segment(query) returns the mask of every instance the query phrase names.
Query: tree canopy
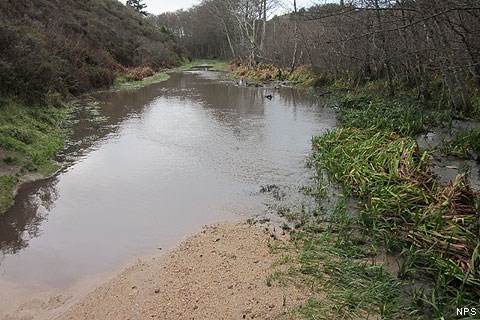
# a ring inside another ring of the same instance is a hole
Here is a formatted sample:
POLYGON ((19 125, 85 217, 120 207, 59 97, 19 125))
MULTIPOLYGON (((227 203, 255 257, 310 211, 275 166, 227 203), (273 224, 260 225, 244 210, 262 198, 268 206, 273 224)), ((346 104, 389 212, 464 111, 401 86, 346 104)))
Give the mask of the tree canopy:
POLYGON ((148 12, 144 10, 147 6, 146 4, 142 3, 144 1, 140 0, 127 0, 126 3, 126 5, 131 7, 133 8, 139 13, 145 16, 149 15, 148 14, 148 12))

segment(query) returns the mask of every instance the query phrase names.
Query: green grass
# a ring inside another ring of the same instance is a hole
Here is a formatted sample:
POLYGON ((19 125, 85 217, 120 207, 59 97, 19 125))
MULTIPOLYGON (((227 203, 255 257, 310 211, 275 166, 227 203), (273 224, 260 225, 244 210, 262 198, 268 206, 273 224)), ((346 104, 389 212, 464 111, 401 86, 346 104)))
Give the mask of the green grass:
POLYGON ((171 77, 164 71, 162 71, 157 73, 150 77, 148 77, 142 80, 136 81, 132 81, 124 80, 123 81, 121 76, 119 79, 113 87, 113 90, 131 90, 140 88, 148 85, 165 81, 169 79, 171 77))
POLYGON ((410 98, 390 98, 378 97, 362 94, 348 94, 339 99, 338 120, 343 126, 364 129, 375 128, 379 130, 388 130, 393 131, 402 135, 408 135, 412 136, 419 133, 427 132, 429 127, 445 125, 451 121, 451 114, 446 110, 440 113, 427 107, 418 101, 410 98))
POLYGON ((34 164, 39 164, 53 157, 62 147, 66 136, 63 127, 65 118, 68 112, 68 107, 61 108, 49 106, 41 106, 27 107, 21 104, 9 100, 3 102, 0 111, 0 147, 6 150, 17 152, 33 161, 34 164))
MULTIPOLYGON (((388 251, 395 252, 403 251, 408 258, 409 269, 429 276, 435 289, 432 294, 422 296, 423 301, 429 304, 429 312, 437 310, 436 314, 452 315, 455 310, 452 306, 458 304, 474 306, 480 295, 480 257, 478 253, 480 248, 478 210, 479 197, 469 186, 463 176, 459 176, 454 184, 443 187, 437 183, 428 163, 429 153, 420 152, 414 139, 401 136, 394 132, 375 129, 342 128, 312 139, 314 152, 311 160, 320 176, 326 171, 331 180, 342 185, 347 192, 359 197, 362 209, 360 214, 359 221, 373 238, 374 243, 381 242, 388 251)), ((411 276, 410 272, 404 272, 403 276, 411 276)))
POLYGON ((277 271, 268 278, 266 283, 284 285, 293 285, 303 288, 307 288, 310 292, 311 298, 304 304, 291 311, 292 314, 307 319, 376 319, 380 316, 384 319, 414 319, 418 318, 405 289, 409 287, 405 281, 397 278, 387 272, 382 264, 374 264, 372 258, 376 254, 372 247, 365 244, 357 234, 358 229, 353 218, 342 212, 338 212, 326 222, 307 225, 291 234, 293 241, 291 245, 282 247, 277 246, 273 250, 277 252, 288 252, 276 263, 284 266, 284 272, 277 271))
POLYGON ((13 204, 13 191, 16 186, 18 182, 18 180, 15 176, 9 175, 4 175, 0 176, 0 213, 3 213, 7 208, 13 204))
POLYGON ((454 134, 451 140, 445 142, 444 147, 442 151, 447 154, 455 155, 464 158, 469 158, 469 151, 480 152, 480 129, 472 129, 459 132, 454 134))
POLYGON ((380 316, 384 319, 407 319, 411 311, 407 303, 406 294, 402 289, 402 282, 386 272, 383 266, 361 261, 349 256, 348 252, 331 244, 329 240, 317 235, 305 242, 305 249, 299 259, 301 265, 301 272, 305 275, 311 277, 313 281, 322 281, 326 295, 325 299, 318 299, 312 300, 297 311, 307 319, 313 319, 321 317, 325 319, 365 319, 380 316))
MULTIPOLYGON (((50 101, 51 105, 43 105, 27 107, 23 103, 5 98, 0 100, 0 148, 15 155, 15 156, 8 155, 3 161, 6 165, 19 165, 21 171, 17 173, 37 172, 47 176, 58 170, 58 166, 50 161, 63 147, 66 137, 65 129, 66 119, 70 109, 56 99, 50 101)), ((2 176, 1 186, 2 194, 0 212, 3 212, 8 205, 12 202, 11 197, 12 191, 19 179, 11 175, 2 176)))

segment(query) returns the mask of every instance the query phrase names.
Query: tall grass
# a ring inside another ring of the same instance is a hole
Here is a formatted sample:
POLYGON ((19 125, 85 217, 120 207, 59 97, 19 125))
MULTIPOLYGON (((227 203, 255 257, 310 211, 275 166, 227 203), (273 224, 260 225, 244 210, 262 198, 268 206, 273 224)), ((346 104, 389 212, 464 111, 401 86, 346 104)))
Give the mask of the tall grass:
POLYGON ((480 129, 471 129, 469 130, 465 130, 454 134, 451 140, 447 141, 444 145, 443 152, 447 154, 455 155, 460 157, 467 158, 470 156, 470 152, 480 152, 480 129))
POLYGON ((362 94, 348 94, 339 99, 338 112, 338 120, 343 126, 364 129, 375 128, 379 130, 389 130, 405 136, 410 136, 428 131, 428 127, 444 125, 451 121, 451 115, 447 110, 441 113, 435 110, 427 108, 426 106, 418 101, 411 98, 406 99, 378 97, 362 94))
POLYGON ((471 189, 463 176, 457 177, 457 181, 444 187, 438 184, 428 165, 429 156, 428 152, 421 152, 413 138, 403 137, 392 131, 372 129, 343 128, 328 133, 321 137, 314 137, 312 142, 314 150, 312 159, 320 176, 325 170, 331 179, 341 184, 345 189, 359 197, 363 208, 360 215, 360 222, 365 225, 376 241, 383 241, 388 250, 397 251, 407 248, 404 253, 410 256, 408 260, 416 270, 420 270, 434 279, 435 287, 433 298, 427 300, 444 314, 451 314, 455 309, 451 306, 460 301, 465 305, 475 306, 480 296, 480 226, 478 210, 479 195, 471 189))

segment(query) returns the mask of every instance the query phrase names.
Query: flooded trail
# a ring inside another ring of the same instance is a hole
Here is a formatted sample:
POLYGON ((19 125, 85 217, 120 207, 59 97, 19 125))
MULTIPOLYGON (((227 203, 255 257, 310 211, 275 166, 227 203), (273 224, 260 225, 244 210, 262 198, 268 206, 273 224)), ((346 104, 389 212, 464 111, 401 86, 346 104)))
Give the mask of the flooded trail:
POLYGON ((292 88, 275 89, 242 87, 221 79, 218 72, 192 71, 174 75, 166 82, 135 90, 100 94, 94 98, 100 103, 81 109, 69 146, 62 157, 69 165, 53 178, 24 186, 16 199, 16 203, 0 220, 0 314, 16 303, 42 293, 68 289, 85 279, 120 268, 137 258, 175 245, 189 234, 210 223, 252 216, 265 210, 265 195, 258 194, 262 185, 302 185, 310 175, 303 165, 310 150, 310 138, 334 127, 336 123, 333 110, 321 107, 321 103, 292 88), (264 98, 272 93, 273 99, 264 98))

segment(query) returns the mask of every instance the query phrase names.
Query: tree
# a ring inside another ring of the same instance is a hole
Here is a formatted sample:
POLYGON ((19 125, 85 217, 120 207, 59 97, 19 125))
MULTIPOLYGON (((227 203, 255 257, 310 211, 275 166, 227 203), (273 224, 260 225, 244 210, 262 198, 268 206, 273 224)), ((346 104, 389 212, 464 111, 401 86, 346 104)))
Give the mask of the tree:
POLYGON ((142 3, 144 1, 140 0, 127 0, 126 3, 126 5, 131 7, 135 9, 134 10, 143 15, 146 16, 148 15, 148 12, 144 10, 147 6, 146 4, 142 3))

